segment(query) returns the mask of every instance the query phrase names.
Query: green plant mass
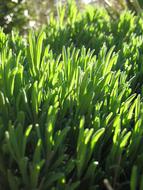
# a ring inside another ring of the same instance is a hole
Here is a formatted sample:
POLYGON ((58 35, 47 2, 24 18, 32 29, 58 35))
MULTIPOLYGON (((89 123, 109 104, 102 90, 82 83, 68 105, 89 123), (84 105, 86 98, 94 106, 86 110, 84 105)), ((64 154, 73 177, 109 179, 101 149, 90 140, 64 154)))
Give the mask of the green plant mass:
POLYGON ((124 189, 129 190, 143 190, 143 174, 142 170, 143 164, 143 100, 143 22, 142 15, 140 16, 128 11, 123 12, 116 20, 112 19, 104 9, 97 9, 90 7, 81 12, 78 11, 76 5, 72 3, 67 7, 58 7, 57 18, 51 15, 48 24, 42 31, 36 32, 30 31, 27 38, 22 37, 17 33, 12 31, 10 34, 6 35, 1 28, 0 33, 0 144, 0 189, 7 190, 97 190, 111 189, 118 190, 124 189))

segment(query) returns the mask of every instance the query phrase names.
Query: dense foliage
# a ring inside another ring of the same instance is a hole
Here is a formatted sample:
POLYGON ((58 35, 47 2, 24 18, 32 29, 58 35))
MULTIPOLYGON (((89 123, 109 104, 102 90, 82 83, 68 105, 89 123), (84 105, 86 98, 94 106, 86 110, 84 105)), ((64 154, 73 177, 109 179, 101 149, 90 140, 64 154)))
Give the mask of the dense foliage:
POLYGON ((81 13, 78 12, 73 3, 67 8, 58 7, 58 19, 51 15, 49 23, 43 31, 38 33, 30 32, 28 40, 15 33, 5 35, 1 29, 0 34, 0 140, 1 144, 0 149, 0 188, 5 190, 9 189, 16 190, 22 189, 55 190, 89 190, 114 189, 118 190, 120 189, 143 190, 143 175, 142 171, 143 161, 143 149, 142 145, 143 141, 143 105, 142 101, 143 91, 142 85, 143 73, 143 67, 142 63, 143 59, 143 21, 141 17, 137 16, 130 12, 123 12, 116 21, 111 19, 105 10, 98 10, 91 8, 81 13))

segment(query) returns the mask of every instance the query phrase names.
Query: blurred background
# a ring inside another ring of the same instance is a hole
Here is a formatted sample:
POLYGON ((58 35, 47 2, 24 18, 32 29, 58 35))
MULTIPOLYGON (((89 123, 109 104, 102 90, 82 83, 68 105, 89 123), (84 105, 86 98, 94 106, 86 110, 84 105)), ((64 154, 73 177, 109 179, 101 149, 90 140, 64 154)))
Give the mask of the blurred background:
MULTIPOLYGON (((21 33, 24 33, 28 29, 32 27, 38 28, 40 26, 47 23, 50 13, 56 11, 56 5, 60 2, 61 2, 66 5, 67 1, 68 0, 62 0, 63 1, 55 0, 0 0, 0 26, 3 28, 6 33, 10 32, 14 28, 18 29, 21 33)), ((141 6, 142 8, 143 1, 141 0, 76 0, 77 5, 79 9, 80 10, 81 10, 89 4, 93 6, 104 6, 108 11, 109 12, 113 14, 117 14, 118 12, 119 11, 128 8, 135 11, 136 13, 140 13, 142 11, 141 6)), ((69 0, 69 2, 73 0, 69 0)))

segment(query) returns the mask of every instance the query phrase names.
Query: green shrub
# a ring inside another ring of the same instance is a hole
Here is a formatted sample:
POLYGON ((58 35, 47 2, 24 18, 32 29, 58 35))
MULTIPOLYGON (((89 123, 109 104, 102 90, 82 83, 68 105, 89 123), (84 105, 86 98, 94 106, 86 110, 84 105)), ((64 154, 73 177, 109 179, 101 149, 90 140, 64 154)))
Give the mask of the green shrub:
POLYGON ((129 189, 134 190, 143 188, 143 175, 142 171, 143 159, 143 154, 142 139, 143 131, 142 127, 143 121, 142 82, 143 67, 142 66, 142 23, 142 19, 130 12, 125 12, 116 20, 112 20, 105 10, 98 10, 90 8, 82 13, 78 12, 74 4, 69 9, 63 8, 58 9, 59 16, 58 20, 51 16, 48 26, 40 32, 30 32, 26 40, 18 34, 13 32, 6 36, 1 29, 0 34, 0 140, 1 144, 0 149, 0 188, 5 190, 8 189, 17 190, 21 189, 64 190, 83 190, 106 189, 110 186, 116 189, 129 189))

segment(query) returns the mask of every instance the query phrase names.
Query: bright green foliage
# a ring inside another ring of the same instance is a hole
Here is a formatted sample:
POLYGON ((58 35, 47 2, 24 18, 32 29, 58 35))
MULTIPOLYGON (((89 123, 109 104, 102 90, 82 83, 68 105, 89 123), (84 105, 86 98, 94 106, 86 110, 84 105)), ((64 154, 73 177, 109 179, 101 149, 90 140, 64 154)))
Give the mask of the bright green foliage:
POLYGON ((5 35, 1 29, 0 34, 0 140, 1 144, 0 149, 0 188, 5 190, 9 189, 16 190, 22 189, 55 190, 99 190, 108 188, 103 184, 104 178, 115 189, 129 189, 134 190, 143 188, 143 175, 142 171, 143 163, 143 149, 142 145, 143 127, 142 77, 143 71, 142 62, 143 36, 142 19, 130 12, 122 13, 119 19, 114 21, 110 18, 106 11, 91 9, 79 14, 74 5, 68 9, 60 8, 59 13, 60 19, 57 21, 52 15, 50 22, 46 28, 39 33, 30 32, 28 38, 24 39, 17 34, 13 33, 9 35, 5 35))

